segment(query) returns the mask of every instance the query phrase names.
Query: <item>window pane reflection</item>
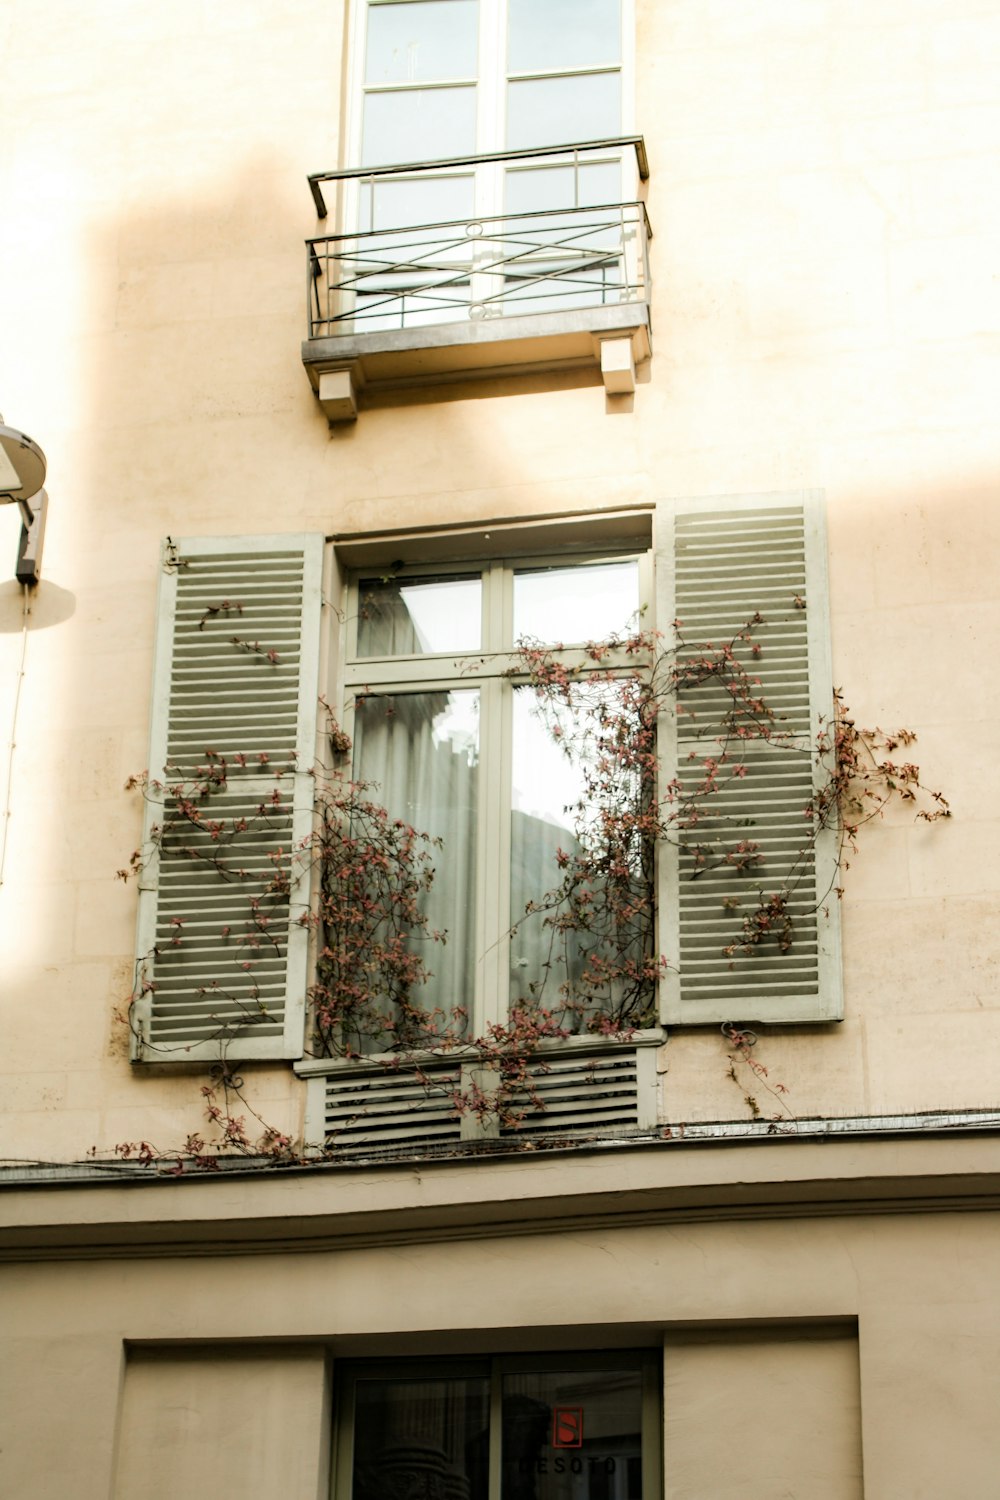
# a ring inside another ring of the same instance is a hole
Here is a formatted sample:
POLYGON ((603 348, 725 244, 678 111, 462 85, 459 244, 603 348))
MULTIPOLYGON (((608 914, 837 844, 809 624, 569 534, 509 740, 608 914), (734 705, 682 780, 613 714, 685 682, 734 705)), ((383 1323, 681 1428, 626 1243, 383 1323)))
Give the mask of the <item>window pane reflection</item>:
POLYGON ((481 576, 475 575, 422 576, 404 579, 363 579, 359 588, 358 657, 399 656, 477 650, 481 640, 481 576))
POLYGON ((369 5, 365 81, 371 83, 440 81, 475 78, 477 71, 477 0, 407 0, 407 3, 369 5))
POLYGON ((421 88, 368 94, 364 107, 362 166, 396 163, 401 159, 426 160, 469 154, 475 151, 476 88, 470 87, 421 88))
MULTIPOLYGON (((545 212, 564 207, 587 207, 599 204, 616 204, 621 198, 621 171, 618 162, 612 163, 582 164, 575 170, 571 164, 508 170, 505 181, 506 209, 507 214, 545 212)), ((568 228, 575 223, 571 216, 564 221, 568 228)), ((550 227, 547 223, 541 232, 548 233, 550 227)))
MULTIPOLYGON (((512 779, 510 912, 513 929, 510 941, 510 1001, 535 1001, 554 1012, 560 1012, 560 986, 570 981, 579 965, 579 939, 576 933, 556 933, 538 912, 525 916, 528 903, 542 903, 547 894, 560 885, 560 855, 576 856, 581 848, 575 832, 579 815, 577 807, 584 793, 583 769, 570 758, 537 713, 534 689, 521 687, 514 689, 512 779)), ((570 1018, 562 1016, 571 1030, 577 1029, 570 1018)))
MULTIPOLYGON (((359 227, 363 230, 390 230, 470 218, 474 207, 473 191, 474 181, 470 176, 441 176, 434 178, 400 178, 377 182, 374 186, 374 198, 371 184, 363 183, 359 192, 359 227)), ((403 253, 393 257, 401 260, 418 253, 422 237, 416 234, 403 244, 403 253)), ((391 241, 386 251, 392 251, 396 248, 391 241)))
POLYGON ((488 1500, 489 1382, 485 1377, 464 1379, 360 1380, 356 1388, 353 1500, 484 1500, 488 1500))
POLYGON ((517 81, 508 84, 507 107, 507 146, 516 149, 539 145, 556 145, 617 136, 621 113, 621 83, 618 71, 580 76, 517 81))
POLYGON ((502 1500, 642 1500, 641 1429, 642 1392, 640 1371, 566 1371, 557 1373, 528 1372, 504 1376, 502 1392, 502 1500))
POLYGON ((614 680, 578 685, 569 704, 560 704, 552 715, 542 713, 533 687, 515 687, 513 709, 510 917, 510 1001, 540 1005, 570 1032, 587 1032, 598 1017, 618 1015, 646 1024, 644 1012, 652 998, 652 984, 643 971, 653 942, 652 851, 637 817, 648 791, 639 772, 617 755, 604 756, 605 739, 624 729, 630 740, 638 740, 639 730, 633 682, 614 680), (567 923, 571 908, 565 881, 576 880, 573 901, 583 897, 579 918, 567 923))
POLYGON ((535 266, 534 277, 504 277, 503 312, 508 316, 596 306, 615 305, 620 301, 622 279, 620 265, 616 258, 608 257, 610 263, 585 272, 572 268, 568 271, 556 264, 544 267, 546 279, 538 279, 543 267, 535 266))
POLYGON ((514 579, 514 641, 526 638, 549 644, 599 641, 636 630, 639 605, 638 562, 633 559, 627 561, 541 568, 516 572, 514 579))
POLYGON ((620 62, 619 0, 522 0, 509 0, 509 47, 508 70, 512 73, 596 66, 620 62))

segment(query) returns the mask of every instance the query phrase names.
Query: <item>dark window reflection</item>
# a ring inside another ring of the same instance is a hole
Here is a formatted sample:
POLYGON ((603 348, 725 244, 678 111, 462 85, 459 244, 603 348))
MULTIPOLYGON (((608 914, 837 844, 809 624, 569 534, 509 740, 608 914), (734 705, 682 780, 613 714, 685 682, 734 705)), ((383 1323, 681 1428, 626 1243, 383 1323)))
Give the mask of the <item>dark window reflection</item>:
POLYGON ((489 1381, 484 1378, 463 1379, 359 1380, 356 1389, 353 1500, 488 1500, 488 1458, 489 1381))
POLYGON ((637 1371, 529 1372, 506 1376, 503 1382, 503 1412, 502 1500, 641 1500, 641 1374, 637 1371))
POLYGON ((490 1431, 491 1385, 488 1375, 364 1378, 356 1380, 352 1500, 642 1500, 642 1371, 638 1360, 634 1367, 552 1371, 530 1369, 500 1374, 501 1432, 490 1431), (500 1494, 490 1493, 491 1440, 499 1446, 500 1494))

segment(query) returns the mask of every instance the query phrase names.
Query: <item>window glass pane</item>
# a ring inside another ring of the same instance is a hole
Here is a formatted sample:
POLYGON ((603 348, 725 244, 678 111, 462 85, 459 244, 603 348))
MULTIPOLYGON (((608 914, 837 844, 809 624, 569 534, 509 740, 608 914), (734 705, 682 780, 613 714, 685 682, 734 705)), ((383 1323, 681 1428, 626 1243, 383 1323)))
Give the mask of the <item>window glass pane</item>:
POLYGON ((618 304, 621 300, 622 275, 617 258, 602 258, 602 263, 595 269, 582 270, 575 266, 546 266, 542 276, 542 267, 535 267, 533 276, 505 276, 502 297, 497 303, 506 317, 618 304))
POLYGON ((587 67, 620 62, 620 33, 619 0, 509 0, 509 42, 508 73, 587 67))
POLYGON ((583 76, 528 80, 509 83, 507 93, 507 146, 514 149, 538 145, 553 145, 618 136, 620 129, 620 76, 617 71, 583 76))
POLYGON ((437 281, 430 285, 413 278, 401 287, 399 279, 380 287, 377 280, 365 281, 373 290, 358 295, 353 314, 354 329, 359 332, 429 326, 467 320, 469 316, 470 290, 468 282, 449 277, 447 286, 437 281))
POLYGON ((575 685, 570 703, 540 700, 531 686, 514 689, 512 778, 510 1000, 542 1006, 570 1033, 595 1029, 603 1016, 631 1026, 648 1024, 655 986, 655 967, 650 967, 653 950, 653 847, 640 817, 650 798, 649 773, 641 774, 630 754, 616 754, 617 742, 651 756, 654 746, 650 731, 642 729, 636 700, 637 688, 631 681, 589 681, 575 685))
POLYGON ((407 1500, 411 1497, 425 1497, 429 1500, 488 1500, 489 1384, 485 1378, 449 1379, 432 1378, 419 1380, 359 1380, 357 1384, 352 1500, 407 1500))
MULTIPOLYGON (((372 206, 372 186, 365 181, 360 185, 359 229, 390 230, 439 222, 471 218, 474 207, 474 179, 470 176, 441 176, 436 178, 399 178, 380 181, 374 185, 374 213, 372 206)), ((405 245, 398 259, 407 261, 409 247, 405 245)), ((422 237, 411 242, 419 254, 422 237)))
POLYGON ((471 154, 476 146, 476 87, 445 87, 433 89, 413 89, 367 94, 364 106, 362 166, 436 159, 471 154))
POLYGON ((504 1376, 502 1391, 502 1500, 642 1500, 641 1427, 642 1392, 640 1371, 567 1371, 558 1373, 529 1372, 504 1376))
POLYGON ((355 331, 365 332, 439 325, 469 319, 470 291, 468 282, 443 288, 430 288, 416 285, 410 290, 401 290, 396 286, 357 299, 353 320, 355 331))
POLYGON ((440 81, 456 79, 475 79, 477 72, 477 0, 413 0, 409 3, 371 5, 368 11, 365 82, 370 83, 440 81))
POLYGON ((577 807, 585 791, 582 767, 573 764, 537 712, 534 689, 520 686, 514 690, 511 833, 511 921, 518 924, 510 937, 511 998, 529 998, 544 977, 550 982, 541 1001, 551 1009, 558 1008, 557 987, 567 978, 561 967, 546 971, 553 936, 538 914, 524 920, 528 902, 540 902, 560 883, 559 851, 575 856, 581 848, 576 835, 577 807))
MULTIPOLYGON (((508 214, 543 212, 564 207, 586 207, 598 204, 615 204, 621 201, 621 172, 618 162, 581 165, 575 173, 572 166, 551 166, 507 171, 505 185, 506 210, 508 214)), ((566 225, 572 225, 572 219, 566 219, 566 225)))
POLYGON ((526 638, 548 644, 599 641, 636 630, 639 605, 638 561, 631 559, 626 561, 543 568, 518 571, 514 577, 514 641, 526 638))
MULTIPOLYGON (((479 748, 479 691, 466 690, 367 695, 356 700, 354 723, 354 778, 373 785, 370 795, 395 818, 441 842, 433 851, 434 880, 420 901, 429 931, 446 932, 447 942, 436 942, 420 931, 411 936, 430 975, 409 997, 412 1003, 428 1010, 441 1009, 441 1025, 454 1032, 463 1030, 452 1015, 456 1007, 467 1008, 472 1002, 476 896, 477 795, 479 748)), ((400 1036, 399 1041, 421 1040, 400 1036)))
POLYGON ((374 578, 361 580, 359 587, 358 657, 393 656, 476 650, 480 648, 482 583, 480 574, 450 575, 433 575, 395 579, 374 578))
MULTIPOLYGON (((472 208, 471 179, 448 179, 432 186, 422 199, 417 182, 398 185, 410 190, 398 196, 390 190, 396 184, 376 185, 375 196, 380 214, 387 208, 397 219, 420 219, 422 215, 458 216, 459 224, 443 227, 423 221, 410 228, 388 227, 366 231, 341 251, 347 289, 353 299, 353 320, 357 331, 444 323, 469 317, 471 261, 479 240, 466 234, 463 210, 472 208)), ((362 229, 366 226, 371 200, 370 187, 364 185, 361 195, 362 229)))

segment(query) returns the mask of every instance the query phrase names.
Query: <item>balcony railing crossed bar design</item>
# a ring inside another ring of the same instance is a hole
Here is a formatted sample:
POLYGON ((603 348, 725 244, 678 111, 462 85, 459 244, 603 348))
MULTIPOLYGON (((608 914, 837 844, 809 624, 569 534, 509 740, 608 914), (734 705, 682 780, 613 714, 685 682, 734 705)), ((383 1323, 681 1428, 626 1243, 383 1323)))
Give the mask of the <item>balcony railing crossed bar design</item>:
POLYGON ((649 283, 647 245, 651 232, 643 203, 631 202, 580 208, 565 208, 316 238, 308 241, 309 338, 324 338, 340 332, 362 333, 450 322, 550 312, 647 300, 649 283))

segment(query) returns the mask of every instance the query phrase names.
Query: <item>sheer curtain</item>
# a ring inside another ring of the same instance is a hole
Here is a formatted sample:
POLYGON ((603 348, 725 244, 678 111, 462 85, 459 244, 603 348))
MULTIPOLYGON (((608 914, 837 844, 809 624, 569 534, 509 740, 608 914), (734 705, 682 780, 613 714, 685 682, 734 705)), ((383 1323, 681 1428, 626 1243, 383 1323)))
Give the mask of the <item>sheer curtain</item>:
POLYGON ((356 705, 354 776, 373 785, 370 798, 384 805, 391 818, 398 819, 441 843, 430 850, 434 869, 433 885, 420 901, 429 929, 445 932, 446 940, 438 943, 418 931, 409 938, 419 949, 431 977, 410 997, 417 1006, 443 1012, 443 1024, 458 1035, 465 1028, 452 1022, 455 1007, 471 1008, 475 953, 477 788, 479 753, 479 691, 463 690, 373 695, 359 698, 356 705))

